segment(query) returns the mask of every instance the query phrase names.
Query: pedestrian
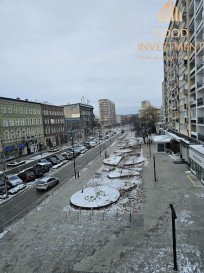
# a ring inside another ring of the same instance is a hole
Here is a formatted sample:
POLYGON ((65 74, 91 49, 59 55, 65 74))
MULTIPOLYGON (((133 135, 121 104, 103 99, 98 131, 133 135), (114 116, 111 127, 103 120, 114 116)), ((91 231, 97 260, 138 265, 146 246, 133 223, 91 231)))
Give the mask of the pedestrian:
POLYGON ((105 158, 107 158, 107 154, 105 150, 105 158))

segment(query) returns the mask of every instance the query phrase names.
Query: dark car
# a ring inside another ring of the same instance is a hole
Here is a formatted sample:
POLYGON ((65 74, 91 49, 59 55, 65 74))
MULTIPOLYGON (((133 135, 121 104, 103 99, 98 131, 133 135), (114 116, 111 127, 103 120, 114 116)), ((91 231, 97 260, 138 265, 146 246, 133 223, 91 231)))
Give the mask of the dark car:
POLYGON ((84 143, 84 145, 87 149, 91 149, 92 148, 89 142, 85 142, 87 143, 84 143))
POLYGON ((62 156, 65 158, 63 159, 69 160, 73 159, 73 152, 68 152, 70 151, 62 153, 62 156))
POLYGON ((60 163, 60 159, 59 161, 56 157, 51 157, 46 159, 54 165, 56 165, 60 163))
POLYGON ((31 171, 35 173, 35 175, 37 178, 43 176, 44 170, 43 172, 43 167, 39 166, 33 166, 33 167, 29 169, 31 171))
MULTIPOLYGON (((5 194, 6 192, 6 188, 5 183, 3 179, 0 179, 0 194, 5 194)), ((8 191, 11 187, 7 182, 7 189, 8 191)))
POLYGON ((27 170, 23 170, 25 171, 20 172, 18 175, 19 178, 23 180, 23 182, 27 182, 34 181, 36 177, 35 173, 33 171, 27 170))
POLYGON ((48 172, 49 172, 50 168, 51 167, 46 164, 47 163, 42 163, 38 162, 35 166, 41 168, 43 172, 43 173, 48 172))
POLYGON ((60 159, 60 162, 64 160, 64 158, 61 154, 57 154, 53 156, 56 157, 59 161, 60 159))

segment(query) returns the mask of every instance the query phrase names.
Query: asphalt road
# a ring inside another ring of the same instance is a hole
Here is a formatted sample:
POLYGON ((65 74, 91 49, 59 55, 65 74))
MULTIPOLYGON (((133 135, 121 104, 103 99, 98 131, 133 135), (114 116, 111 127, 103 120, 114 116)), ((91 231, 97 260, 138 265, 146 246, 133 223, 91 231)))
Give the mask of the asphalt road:
MULTIPOLYGON (((26 213, 37 205, 48 196, 53 192, 57 187, 56 187, 51 190, 47 192, 40 192, 36 191, 35 187, 33 187, 17 195, 0 206, 0 232, 4 230, 11 223, 18 218, 26 214, 26 213)), ((81 155, 75 159, 76 165, 76 172, 80 174, 80 170, 84 167, 97 156, 99 155, 101 148, 101 152, 105 148, 109 147, 111 143, 113 143, 117 138, 117 134, 110 139, 104 142, 99 146, 99 145, 86 152, 85 154, 81 155)), ((74 176, 74 162, 72 159, 67 165, 67 167, 57 171, 54 176, 58 177, 60 181, 59 186, 63 183, 69 179, 74 176)))

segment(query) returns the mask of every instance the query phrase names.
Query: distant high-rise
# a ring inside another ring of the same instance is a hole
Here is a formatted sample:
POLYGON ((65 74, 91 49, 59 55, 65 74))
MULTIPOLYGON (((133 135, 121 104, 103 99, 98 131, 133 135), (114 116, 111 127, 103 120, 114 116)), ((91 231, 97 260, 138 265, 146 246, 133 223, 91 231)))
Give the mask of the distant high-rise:
POLYGON ((101 126, 106 127, 108 127, 115 126, 116 122, 115 105, 113 102, 107 99, 100 99, 99 102, 99 113, 101 126))

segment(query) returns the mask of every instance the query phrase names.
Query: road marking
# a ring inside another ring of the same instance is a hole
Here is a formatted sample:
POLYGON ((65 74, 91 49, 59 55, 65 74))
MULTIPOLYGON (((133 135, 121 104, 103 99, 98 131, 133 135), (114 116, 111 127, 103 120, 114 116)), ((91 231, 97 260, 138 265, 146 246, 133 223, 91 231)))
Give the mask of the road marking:
POLYGON ((194 187, 200 188, 204 188, 204 186, 196 186, 196 185, 188 175, 186 177, 190 180, 194 187))

